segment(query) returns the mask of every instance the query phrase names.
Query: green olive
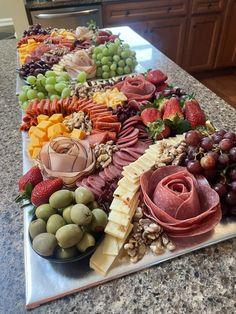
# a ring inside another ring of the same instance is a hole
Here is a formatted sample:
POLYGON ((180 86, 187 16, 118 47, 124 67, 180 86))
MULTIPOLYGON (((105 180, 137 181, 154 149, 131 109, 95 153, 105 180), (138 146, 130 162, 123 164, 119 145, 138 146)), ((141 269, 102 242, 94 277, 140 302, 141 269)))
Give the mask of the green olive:
POLYGON ((71 209, 70 214, 71 220, 75 223, 79 225, 86 225, 90 224, 90 223, 92 219, 92 213, 88 207, 82 204, 75 204, 71 209))
POLYGON ((79 251, 81 252, 85 252, 87 249, 88 248, 92 246, 95 246, 95 238, 90 234, 86 232, 85 232, 82 239, 80 241, 76 246, 79 251))
POLYGON ((94 201, 87 204, 87 206, 92 210, 96 208, 98 208, 98 204, 97 201, 94 201))
POLYGON ((43 204, 39 206, 38 206, 35 213, 37 218, 40 218, 46 221, 48 220, 50 216, 57 213, 56 209, 52 208, 50 205, 51 204, 43 204))
POLYGON ((43 256, 49 256, 53 255, 53 253, 56 247, 57 243, 56 238, 53 234, 49 233, 42 233, 38 235, 33 239, 33 249, 39 254, 43 256))
POLYGON ((73 196, 71 192, 72 191, 66 190, 60 190, 55 192, 50 196, 49 200, 49 204, 54 208, 63 208, 69 206, 73 201, 73 196))
POLYGON ((83 187, 78 187, 75 191, 75 199, 77 204, 87 204, 94 201, 94 194, 89 190, 83 187))
POLYGON ((50 216, 47 222, 46 228, 48 233, 56 234, 57 230, 59 229, 66 224, 65 219, 64 221, 63 217, 58 214, 53 214, 55 215, 50 216))
POLYGON ((39 219, 34 220, 30 223, 29 228, 29 232, 32 239, 34 239, 38 234, 45 233, 46 231, 46 223, 43 219, 39 218, 39 219))
POLYGON ((69 224, 73 223, 73 221, 71 219, 71 208, 74 206, 72 205, 71 205, 67 207, 63 210, 63 217, 65 221, 69 224))
POLYGON ((95 232, 100 232, 104 230, 107 224, 108 218, 107 219, 107 214, 102 210, 98 208, 97 208, 92 211, 92 221, 90 225, 91 230, 95 232))
POLYGON ((68 248, 73 246, 77 244, 81 239, 83 235, 83 231, 82 230, 78 225, 74 224, 69 224, 60 228, 56 233, 56 237, 59 245, 63 248, 68 248))
POLYGON ((74 246, 69 248, 63 249, 65 248, 58 247, 56 251, 56 257, 60 259, 65 259, 75 257, 77 254, 78 256, 78 251, 76 247, 77 246, 74 246))

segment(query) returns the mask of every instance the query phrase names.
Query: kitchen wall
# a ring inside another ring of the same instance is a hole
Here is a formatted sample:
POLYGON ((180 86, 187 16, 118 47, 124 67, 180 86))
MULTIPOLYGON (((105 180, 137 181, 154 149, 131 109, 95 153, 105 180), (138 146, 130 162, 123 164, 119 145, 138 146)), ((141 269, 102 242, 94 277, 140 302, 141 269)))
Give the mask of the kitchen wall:
POLYGON ((9 29, 11 26, 15 28, 16 35, 17 37, 21 37, 24 30, 28 28, 28 21, 24 5, 24 1, 22 0, 0 0, 0 31, 1 33, 1 28, 4 32, 6 27, 9 29), (2 23, 2 27, 1 26, 2 23))

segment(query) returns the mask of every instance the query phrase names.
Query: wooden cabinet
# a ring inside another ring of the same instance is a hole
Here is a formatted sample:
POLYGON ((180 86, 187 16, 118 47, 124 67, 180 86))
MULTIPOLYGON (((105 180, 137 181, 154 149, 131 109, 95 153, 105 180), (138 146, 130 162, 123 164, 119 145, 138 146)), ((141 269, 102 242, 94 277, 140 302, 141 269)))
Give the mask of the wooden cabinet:
POLYGON ((192 4, 191 13, 194 14, 208 14, 222 12, 225 6, 226 1, 224 0, 192 0, 192 4))
POLYGON ((186 45, 184 51, 184 58, 183 65, 186 70, 190 72, 196 72, 205 70, 209 70, 213 68, 215 59, 217 46, 220 33, 221 25, 221 15, 217 14, 210 14, 212 15, 196 16, 192 17, 190 22, 188 35, 186 41, 186 45))
POLYGON ((218 68, 223 67, 236 66, 236 0, 230 0, 228 4, 227 10, 226 12, 221 35, 220 42, 216 59, 215 67, 218 68))
POLYGON ((182 64, 182 59, 184 44, 185 35, 186 29, 186 25, 187 19, 183 17, 178 18, 171 18, 148 22, 148 28, 147 39, 156 47, 162 52, 175 62, 180 65, 182 64))

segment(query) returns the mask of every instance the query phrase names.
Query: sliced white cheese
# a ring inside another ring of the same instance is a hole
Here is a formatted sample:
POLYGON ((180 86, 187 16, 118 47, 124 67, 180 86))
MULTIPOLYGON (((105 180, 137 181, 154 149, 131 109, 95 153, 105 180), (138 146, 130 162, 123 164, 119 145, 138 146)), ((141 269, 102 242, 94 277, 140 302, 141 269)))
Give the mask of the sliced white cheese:
POLYGON ((110 255, 118 255, 119 251, 119 243, 118 243, 120 240, 108 234, 106 234, 103 241, 103 254, 110 255))
POLYGON ((131 202, 135 194, 135 193, 128 191, 124 188, 120 186, 118 186, 116 190, 114 192, 113 196, 119 199, 124 201, 127 205, 131 202))
POLYGON ((129 227, 128 226, 130 222, 130 216, 126 214, 119 212, 112 210, 114 211, 111 211, 109 215, 108 220, 117 224, 121 225, 125 227, 129 227))
POLYGON ((130 181, 127 177, 123 177, 123 178, 119 180, 118 185, 119 186, 120 186, 127 189, 129 191, 135 193, 139 188, 140 187, 139 182, 135 183, 135 184, 130 181))
POLYGON ((108 222, 104 231, 106 231, 104 232, 120 239, 124 239, 125 236, 128 229, 128 226, 126 227, 119 224, 115 223, 111 221, 108 221, 108 222))

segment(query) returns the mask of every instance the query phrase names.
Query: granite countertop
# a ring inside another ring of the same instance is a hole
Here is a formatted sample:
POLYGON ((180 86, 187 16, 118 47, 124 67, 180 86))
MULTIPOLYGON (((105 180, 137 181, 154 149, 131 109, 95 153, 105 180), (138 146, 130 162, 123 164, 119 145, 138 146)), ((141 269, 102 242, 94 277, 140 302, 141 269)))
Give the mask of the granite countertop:
MULTIPOLYGON (((137 273, 61 299, 42 306, 33 310, 33 313, 97 313, 151 313, 206 313, 236 313, 236 239, 218 244, 161 264, 137 273)), ((9 314, 18 314, 25 313, 25 289, 23 243, 23 213, 13 201, 17 194, 17 180, 22 173, 22 153, 21 136, 19 129, 21 114, 15 97, 16 79, 16 59, 15 40, 1 40, 0 45, 0 78, 1 84, 0 88, 1 145, 1 173, 0 188, 2 192, 0 203, 0 219, 1 223, 0 236, 0 246, 1 276, 0 287, 1 291, 0 306, 0 313, 9 314)), ((228 129, 235 129, 236 110, 232 108, 159 52, 156 65, 168 74, 170 81, 182 87, 186 90, 194 92, 210 118, 216 125, 228 129)))
POLYGON ((64 0, 56 1, 36 0, 29 0, 31 1, 27 1, 26 5, 25 5, 27 9, 31 10, 48 9, 55 8, 59 8, 71 6, 89 5, 94 4, 100 4, 104 2, 112 2, 116 1, 117 2, 119 0, 64 0))

